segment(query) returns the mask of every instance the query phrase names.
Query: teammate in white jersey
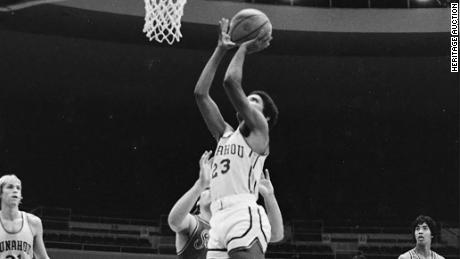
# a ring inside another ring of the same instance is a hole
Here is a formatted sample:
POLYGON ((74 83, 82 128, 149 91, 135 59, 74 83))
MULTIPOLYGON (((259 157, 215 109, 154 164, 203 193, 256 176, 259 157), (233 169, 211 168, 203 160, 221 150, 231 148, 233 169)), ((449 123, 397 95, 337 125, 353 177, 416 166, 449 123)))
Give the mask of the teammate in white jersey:
POLYGON ((41 220, 36 216, 19 210, 19 205, 22 199, 21 182, 16 175, 9 175, 5 175, 0 178, 0 192, 1 202, 0 221, 1 225, 0 230, 0 258, 11 259, 30 259, 34 258, 41 259, 49 259, 46 251, 43 239, 43 229, 41 220))
POLYGON ((220 62, 228 50, 236 46, 230 39, 228 32, 229 27, 227 19, 221 19, 220 24, 221 31, 216 49, 204 68, 196 85, 194 93, 197 104, 209 130, 218 143, 214 156, 211 175, 211 207, 212 215, 211 222, 210 239, 208 243, 208 258, 263 258, 269 241, 276 242, 283 238, 283 226, 281 213, 276 201, 264 204, 271 212, 269 221, 264 209, 256 203, 258 196, 259 183, 261 179, 263 164, 269 152, 269 129, 277 123, 278 109, 269 95, 262 91, 254 91, 247 97, 241 85, 243 65, 246 55, 252 53, 260 51, 268 47, 271 39, 269 34, 241 44, 234 55, 227 69, 224 81, 224 89, 237 113, 239 124, 235 131, 223 118, 218 107, 209 94, 209 90, 220 62))
POLYGON ((421 215, 416 218, 412 224, 413 236, 416 242, 416 246, 412 249, 399 256, 399 259, 445 259, 444 257, 431 250, 432 241, 436 236, 437 231, 437 227, 436 223, 432 218, 428 216, 421 215))

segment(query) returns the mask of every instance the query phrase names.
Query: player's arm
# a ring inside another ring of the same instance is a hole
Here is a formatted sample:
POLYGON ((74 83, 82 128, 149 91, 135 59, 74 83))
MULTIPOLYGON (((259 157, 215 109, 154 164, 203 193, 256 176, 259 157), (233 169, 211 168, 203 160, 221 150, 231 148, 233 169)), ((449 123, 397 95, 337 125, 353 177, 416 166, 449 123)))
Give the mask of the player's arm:
POLYGON ((200 162, 200 174, 199 178, 195 183, 175 204, 171 210, 168 216, 168 223, 170 227, 174 232, 178 233, 183 231, 187 229, 194 229, 194 225, 196 222, 190 212, 201 193, 209 185, 210 171, 210 165, 211 161, 210 157, 211 153, 210 151, 205 151, 201 157, 200 162))
POLYGON ((253 131, 268 132, 268 125, 263 115, 251 106, 242 87, 243 67, 246 55, 251 53, 256 52, 268 47, 271 37, 269 34, 244 43, 240 45, 240 46, 234 55, 227 69, 224 80, 224 88, 234 108, 243 118, 248 127, 253 131))
POLYGON ((265 174, 262 174, 262 178, 260 183, 259 190, 260 194, 263 196, 268 218, 271 226, 271 237, 270 242, 277 242, 281 241, 284 237, 284 226, 281 211, 280 209, 274 193, 274 188, 271 182, 268 169, 266 169, 265 174))
POLYGON ((34 244, 33 248, 35 257, 33 258, 42 259, 49 259, 49 257, 46 251, 46 250, 43 238, 43 229, 42 222, 40 218, 36 216, 31 214, 27 214, 28 219, 29 223, 31 226, 34 237, 34 244))
POLYGON ((228 23, 228 19, 222 18, 220 21, 220 34, 217 46, 204 68, 195 87, 194 93, 196 102, 208 128, 215 139, 218 140, 225 132, 229 126, 224 120, 218 107, 212 98, 210 97, 209 92, 211 86, 218 66, 225 55, 228 49, 232 48, 235 44, 230 41, 230 37, 227 32, 229 27, 228 23))

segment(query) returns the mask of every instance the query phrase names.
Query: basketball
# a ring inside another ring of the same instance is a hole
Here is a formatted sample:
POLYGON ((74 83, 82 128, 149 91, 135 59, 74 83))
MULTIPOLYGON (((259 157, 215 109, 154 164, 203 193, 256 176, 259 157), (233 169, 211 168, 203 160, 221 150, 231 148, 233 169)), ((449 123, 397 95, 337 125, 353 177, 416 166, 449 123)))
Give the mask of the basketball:
POLYGON ((231 40, 237 44, 240 44, 244 42, 255 38, 258 36, 259 32, 263 31, 268 34, 272 34, 272 26, 270 21, 268 17, 264 13, 259 10, 255 9, 243 9, 233 16, 230 22, 230 28, 229 33, 231 40))

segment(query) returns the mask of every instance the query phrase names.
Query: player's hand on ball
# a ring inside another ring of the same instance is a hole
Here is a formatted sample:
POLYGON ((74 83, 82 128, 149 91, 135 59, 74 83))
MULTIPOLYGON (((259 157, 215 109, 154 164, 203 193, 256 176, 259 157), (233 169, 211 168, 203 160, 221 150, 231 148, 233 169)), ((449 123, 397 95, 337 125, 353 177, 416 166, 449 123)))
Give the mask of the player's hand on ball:
POLYGON ((259 191, 262 196, 265 197, 269 196, 274 194, 274 188, 270 180, 269 172, 268 169, 265 169, 265 174, 263 174, 262 173, 259 187, 259 191))
POLYGON ((235 43, 231 41, 231 38, 228 32, 229 32, 229 20, 225 18, 223 18, 219 21, 220 27, 220 31, 218 43, 218 47, 221 47, 228 50, 236 46, 236 44, 235 43))
POLYGON ((258 36, 254 39, 248 41, 241 44, 241 48, 242 47, 246 48, 248 54, 258 52, 266 48, 270 45, 270 41, 272 40, 272 37, 270 33, 267 33, 263 31, 261 31, 258 36))
POLYGON ((211 157, 212 151, 205 151, 202 155, 199 162, 200 169, 198 182, 201 188, 205 188, 209 186, 210 182, 211 171, 211 167, 213 159, 213 157, 211 157))

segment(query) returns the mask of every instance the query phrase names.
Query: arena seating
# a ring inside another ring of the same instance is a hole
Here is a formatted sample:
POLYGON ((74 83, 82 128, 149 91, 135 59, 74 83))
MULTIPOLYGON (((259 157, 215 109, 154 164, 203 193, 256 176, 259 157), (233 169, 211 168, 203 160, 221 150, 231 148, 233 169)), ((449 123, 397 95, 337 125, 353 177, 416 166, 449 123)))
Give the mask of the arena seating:
MULTIPOLYGON (((382 224, 372 223, 358 225, 354 222, 334 222, 330 224, 319 220, 293 220, 286 224, 285 231, 285 239, 281 242, 270 244, 265 257, 275 259, 288 258, 331 259, 350 259, 359 254, 368 259, 385 259, 394 258, 413 247, 412 237, 402 225, 387 223, 382 224)), ((54 248, 90 251, 138 253, 165 255, 170 256, 175 254, 175 235, 168 226, 165 215, 160 216, 158 221, 150 221, 130 219, 121 219, 102 217, 88 217, 72 215, 69 210, 69 215, 59 217, 48 214, 40 214, 44 225, 44 239, 48 248, 54 248)), ((458 226, 454 224, 448 227, 444 233, 445 237, 433 244, 432 249, 448 259, 460 259, 458 245, 458 226), (451 235, 451 240, 446 236, 451 235)))

